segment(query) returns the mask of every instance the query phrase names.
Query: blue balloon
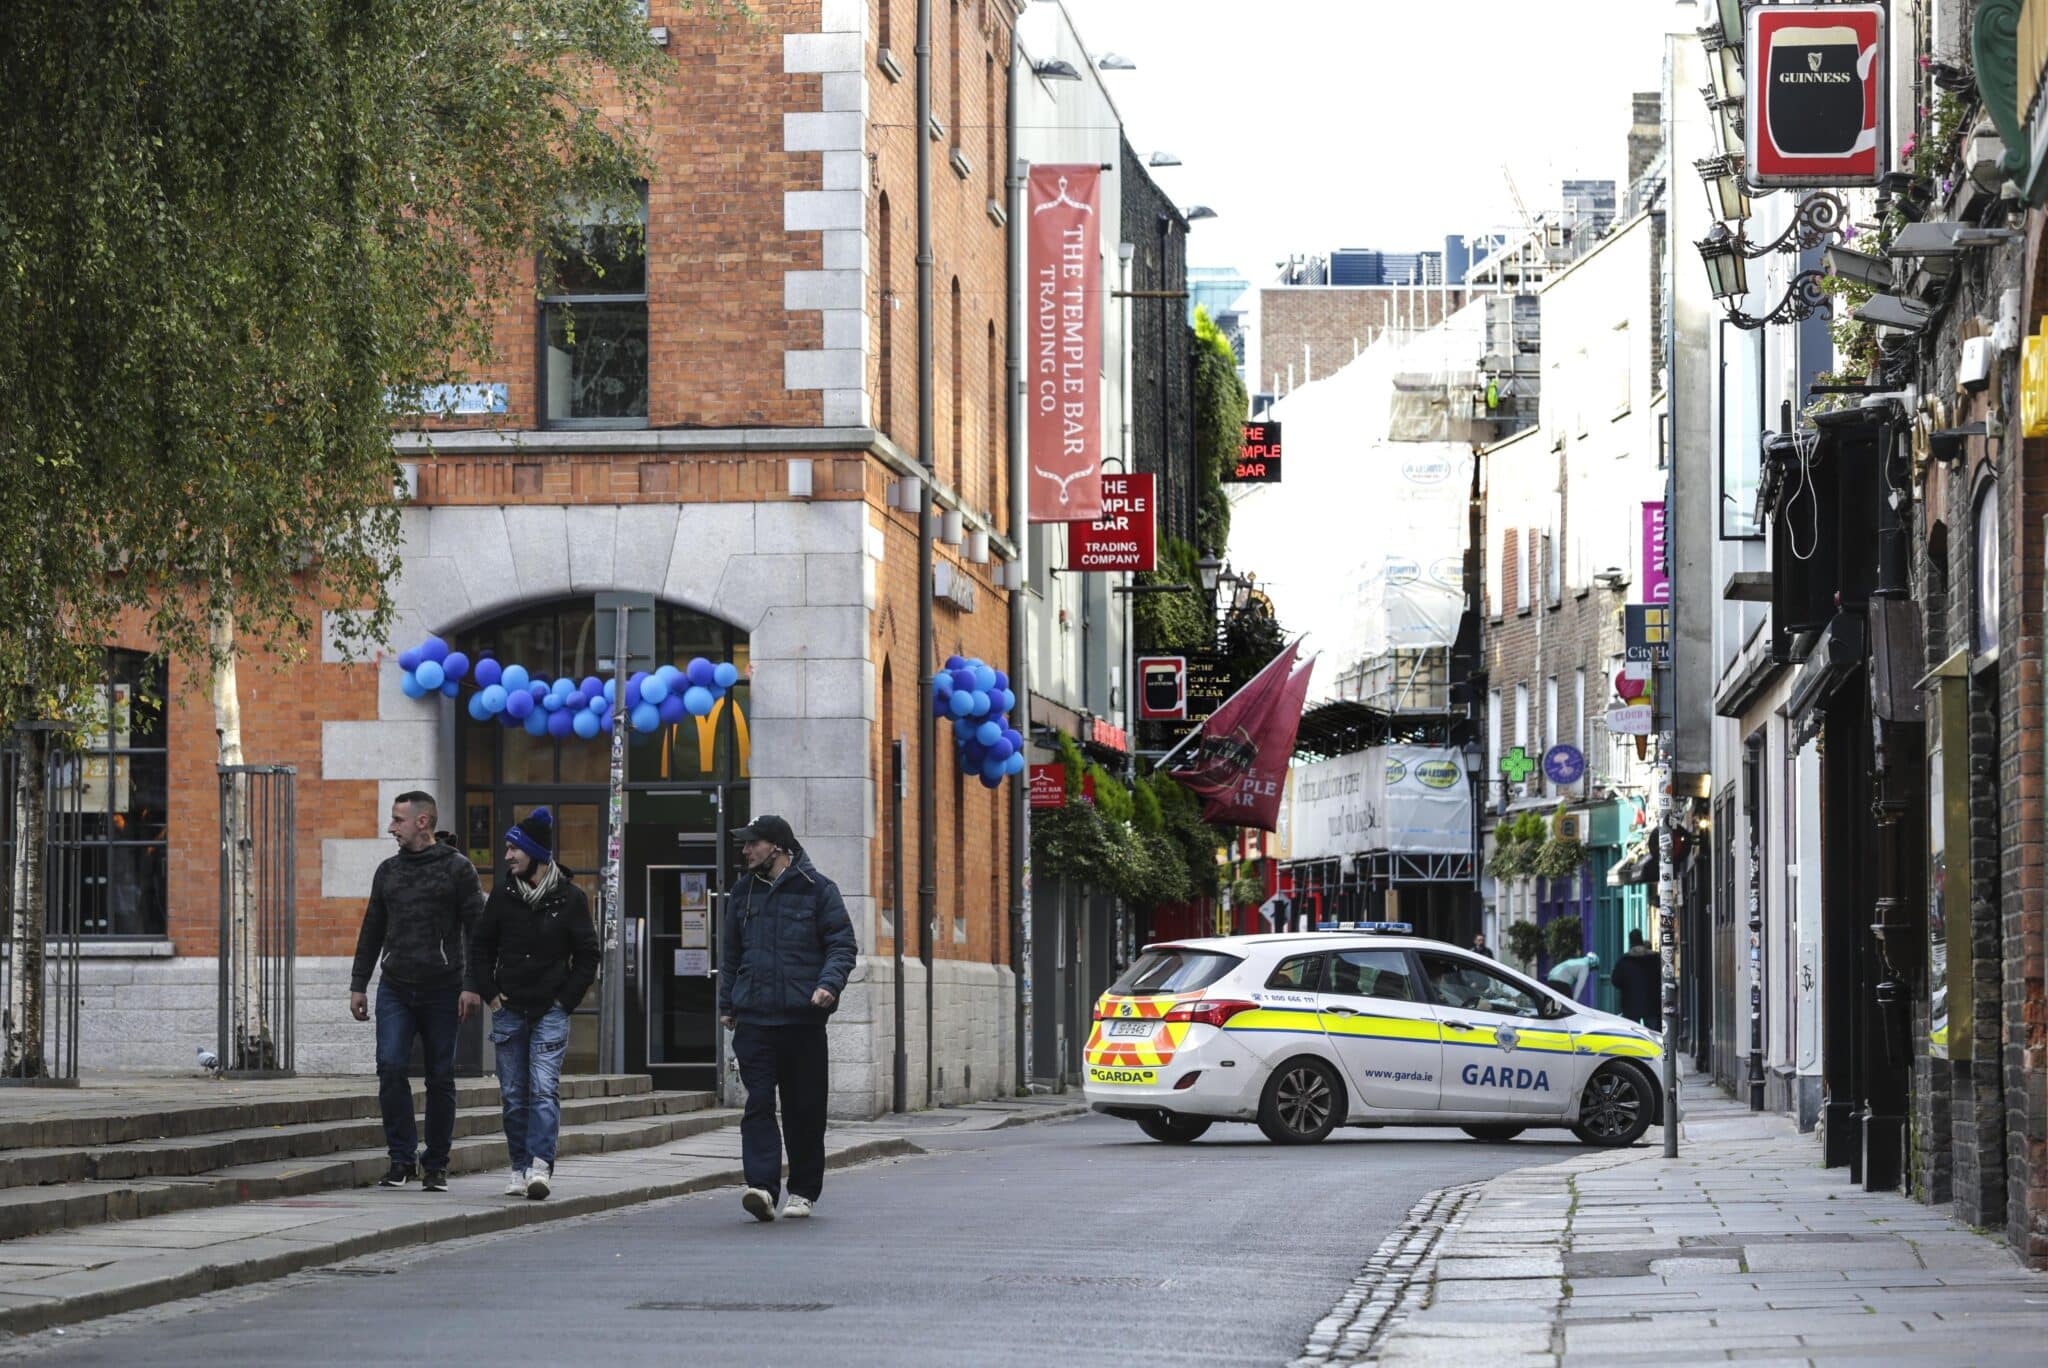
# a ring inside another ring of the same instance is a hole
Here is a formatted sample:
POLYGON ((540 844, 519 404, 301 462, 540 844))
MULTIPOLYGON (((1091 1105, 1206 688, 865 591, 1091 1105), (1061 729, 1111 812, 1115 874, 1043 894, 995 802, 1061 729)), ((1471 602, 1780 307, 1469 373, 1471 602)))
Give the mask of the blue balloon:
POLYGON ((468 656, 464 653, 456 651, 450 653, 442 663, 445 675, 449 679, 459 680, 467 675, 470 663, 468 656))
POLYGON ((1017 702, 1017 697, 1013 690, 1003 689, 1000 698, 1001 711, 1006 714, 1014 712, 1017 702))
POLYGON ((458 681, 450 679, 444 681, 440 690, 444 695, 452 698, 458 696, 460 691, 460 685, 458 681))
POLYGON ((490 715, 483 705, 481 694, 472 694, 468 702, 467 710, 472 720, 479 722, 489 722, 490 715))
POLYGON ((1002 671, 994 671, 994 690, 1009 690, 1010 682, 1008 675, 1002 671))
POLYGON ((587 697, 591 695, 600 694, 603 688, 603 681, 595 675, 585 676, 578 686, 587 697))
POLYGON ((642 702, 642 689, 649 676, 648 672, 640 671, 633 674, 627 681, 624 701, 628 710, 642 702))
POLYGON ((984 788, 992 790, 1002 787, 1003 777, 1001 773, 992 773, 985 771, 979 775, 979 781, 984 788))
POLYGON ((409 673, 415 670, 423 657, 417 648, 408 648, 399 654, 397 662, 402 670, 409 673))
POLYGON ((544 710, 532 707, 522 723, 528 735, 539 737, 548 734, 548 715, 544 710))
POLYGON ((617 692, 619 684, 619 678, 615 677, 606 681, 603 690, 603 696, 608 703, 615 703, 617 699, 617 692))
POLYGON ((703 717, 709 715, 716 701, 708 688, 694 684, 683 695, 685 709, 694 716, 703 717))
POLYGON ((664 725, 675 725, 680 723, 689 715, 681 695, 672 692, 658 704, 659 720, 664 725))
POLYGON ((740 676, 736 666, 728 662, 721 662, 714 666, 714 687, 725 691, 735 686, 740 676))
POLYGON ((945 668, 950 671, 962 669, 966 663, 962 656, 952 655, 945 660, 945 668))
POLYGON ((635 731, 646 733, 654 732, 662 724, 659 709, 654 705, 643 702, 632 710, 630 717, 631 723, 635 731))
POLYGON ((533 680, 527 686, 527 692, 538 702, 551 695, 552 689, 549 683, 544 680, 533 680))
POLYGON ((994 720, 982 722, 976 730, 976 739, 984 748, 992 746, 1001 739, 1002 729, 994 720))
POLYGON ((1004 762, 1006 774, 1013 776, 1022 772, 1026 766, 1026 758, 1020 750, 1012 753, 1010 757, 1004 762))
POLYGON ((998 687, 994 670, 985 665, 978 665, 974 668, 975 684, 978 691, 987 692, 994 692, 998 687))
POLYGON ((941 696, 950 695, 955 687, 951 672, 941 671, 934 675, 931 681, 935 694, 941 696))
POLYGON ((971 693, 975 687, 975 681, 972 672, 964 668, 953 671, 951 677, 954 691, 971 693))
POLYGON ((406 671, 401 676, 400 686, 403 693, 409 698, 417 699, 423 697, 427 691, 411 671, 406 671))
POLYGON ((477 695, 487 713, 493 715, 505 709, 508 697, 501 685, 493 684, 483 688, 477 695))
POLYGON ((445 674, 442 664, 435 659, 427 659, 422 661, 415 671, 415 677, 424 691, 439 689, 444 682, 445 674))
POLYGON ((528 671, 524 666, 515 663, 504 668, 500 681, 509 692, 526 689, 532 681, 528 671))
POLYGON ((715 682, 715 668, 709 660, 702 657, 695 657, 687 664, 686 677, 692 685, 708 688, 715 682))
POLYGON ((642 680, 638 690, 640 701, 658 705, 671 693, 669 682, 657 673, 642 680))
POLYGON ((973 737, 977 728, 976 722, 970 718, 961 716, 951 718, 950 721, 954 731, 956 741, 965 742, 973 737))
POLYGON ((550 735, 558 738, 565 738, 572 733, 573 721, 571 714, 565 711, 556 711, 549 714, 546 725, 550 735))
POLYGON ((594 738, 600 730, 600 722, 595 714, 586 710, 573 715, 572 729, 577 736, 584 739, 594 738))
POLYGON ((994 758, 1001 761, 1006 761, 1015 749, 1005 737, 998 737, 998 739, 989 746, 988 753, 994 758))
POLYGON ((564 705, 564 697, 551 691, 537 700, 547 713, 553 714, 561 710, 564 705))
POLYGON ((1023 739, 1020 732, 1013 727, 1006 727, 1003 738, 1008 741, 1013 751, 1023 750, 1023 739))
POLYGON ((586 706, 588 710, 594 713, 609 711, 611 707, 611 701, 601 692, 589 699, 586 706))
POLYGON ((987 752, 978 740, 969 739, 961 748, 961 758, 964 769, 980 769, 987 757, 987 752))
POLYGON ((564 700, 563 705, 564 709, 572 713, 586 710, 592 694, 579 687, 570 692, 564 700))
POLYGON ((450 650, 448 643, 437 636, 430 635, 424 640, 419 649, 422 660, 435 662, 437 665, 446 659, 450 650))
POLYGON ((974 696, 971 691, 957 690, 949 696, 948 705, 949 709, 954 716, 963 718, 968 716, 974 712, 974 696))
POLYGON ((473 668, 473 677, 480 686, 486 687, 502 684, 502 668, 499 662, 490 657, 483 657, 475 662, 473 668))
POLYGON ((504 711, 515 721, 524 720, 534 712, 536 704, 532 694, 524 689, 506 694, 504 704, 504 711))
POLYGON ((684 671, 671 663, 666 663, 657 667, 654 673, 659 676, 669 685, 672 690, 685 678, 684 671))
POLYGON ((613 713, 607 711, 600 719, 600 729, 605 735, 609 735, 615 730, 615 718, 613 713))
POLYGON ((978 717, 984 717, 990 714, 993 701, 988 693, 977 689, 972 695, 972 704, 971 715, 978 717))

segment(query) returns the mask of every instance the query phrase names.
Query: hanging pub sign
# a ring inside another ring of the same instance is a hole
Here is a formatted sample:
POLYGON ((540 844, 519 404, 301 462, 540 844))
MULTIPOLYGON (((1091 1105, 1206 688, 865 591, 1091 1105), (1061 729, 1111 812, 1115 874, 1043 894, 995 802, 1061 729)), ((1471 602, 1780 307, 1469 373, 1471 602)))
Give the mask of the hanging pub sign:
POLYGON ((1745 50, 1745 179, 1756 188, 1788 186, 1876 186, 1885 170, 1884 87, 1884 5, 1874 4, 1785 4, 1756 6, 1747 14, 1745 50))
POLYGON ((1240 453, 1232 469, 1224 473, 1221 483, 1277 483, 1281 481, 1281 464, 1282 454, 1281 423, 1276 420, 1246 421, 1242 423, 1240 453))
POLYGON ((1097 519, 1073 522, 1069 529, 1069 569, 1083 572, 1152 571, 1156 563, 1156 511, 1154 499, 1155 475, 1147 473, 1110 473, 1100 476, 1101 514, 1097 519))
POLYGON ((1026 309, 1026 387, 1030 522, 1070 522, 1101 517, 1102 270, 1101 231, 1098 215, 1100 167, 1095 164, 1036 165, 1030 170, 1026 309))

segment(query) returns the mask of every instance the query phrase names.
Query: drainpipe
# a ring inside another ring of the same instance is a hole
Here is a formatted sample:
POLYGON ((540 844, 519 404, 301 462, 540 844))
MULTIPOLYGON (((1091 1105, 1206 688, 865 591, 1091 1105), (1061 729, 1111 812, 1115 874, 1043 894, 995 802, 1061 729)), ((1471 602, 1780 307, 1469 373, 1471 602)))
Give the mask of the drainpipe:
POLYGON ((918 568, 918 689, 921 725, 918 743, 919 882, 920 948, 925 970, 925 1107, 935 1104, 934 1009, 936 894, 936 716, 929 673, 934 667, 935 628, 933 551, 935 518, 933 284, 931 121, 931 0, 918 0, 915 58, 915 131, 917 183, 918 446, 924 474, 920 496, 918 568))
MULTIPOLYGON (((1027 660, 1029 595, 1027 480, 1022 363, 1022 265, 1020 259, 1024 180, 1017 155, 1019 46, 1013 35, 1006 93, 1006 139, 1004 151, 1008 164, 1005 245, 1008 280, 1006 315, 1006 389, 1008 405, 1009 532, 1018 549, 1018 587, 1010 591, 1009 637, 1012 687, 1018 701, 1011 724, 1027 739, 1031 734, 1027 660)), ((1029 844, 1028 768, 1021 783, 1010 784, 1010 940, 1015 998, 1015 1086, 1021 1095, 1029 1084, 1034 1016, 1030 976, 1031 918, 1026 886, 1029 844)))

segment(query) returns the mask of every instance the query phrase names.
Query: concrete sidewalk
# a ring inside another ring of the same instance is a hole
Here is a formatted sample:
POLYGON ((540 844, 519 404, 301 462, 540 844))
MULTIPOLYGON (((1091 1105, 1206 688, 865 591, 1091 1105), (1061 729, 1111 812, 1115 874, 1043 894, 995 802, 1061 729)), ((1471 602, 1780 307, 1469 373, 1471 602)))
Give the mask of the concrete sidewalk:
POLYGON ((1946 1210, 1851 1186, 1845 1172, 1822 1169, 1818 1144, 1779 1116, 1753 1114, 1703 1083, 1687 1093, 1680 1159, 1666 1161, 1654 1129, 1642 1146, 1518 1170, 1450 1196, 1457 1208, 1410 1291, 1411 1311, 1371 1347, 1335 1348, 1312 1361, 1399 1364, 1664 1364, 1730 1361, 1819 1364, 2040 1365, 2048 1322, 2048 1274, 2025 1271, 2005 1244, 1953 1224, 1946 1210))
MULTIPOLYGON (((102 1224, 0 1242, 0 1338, 281 1277, 301 1270, 409 1245, 428 1244, 740 1184, 740 1136, 734 1124, 655 1147, 566 1158, 558 1165, 554 1196, 542 1202, 503 1196, 503 1170, 452 1176, 447 1194, 360 1187, 102 1224)), ((828 1132, 827 1161, 830 1168, 921 1153, 915 1137, 988 1130, 1069 1117, 1086 1110, 1076 1094, 1010 1099, 854 1123, 834 1123, 828 1132)))

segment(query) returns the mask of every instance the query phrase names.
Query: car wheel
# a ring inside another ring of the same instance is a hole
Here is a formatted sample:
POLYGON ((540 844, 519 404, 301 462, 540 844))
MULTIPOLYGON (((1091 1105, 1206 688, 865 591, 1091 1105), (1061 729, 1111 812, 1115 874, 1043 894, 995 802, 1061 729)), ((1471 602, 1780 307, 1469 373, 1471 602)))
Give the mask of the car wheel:
POLYGON ((1579 1118, 1573 1127, 1574 1134, 1585 1144, 1607 1147, 1625 1147, 1633 1144, 1647 1131, 1654 1109, 1654 1094, 1644 1074, 1634 1066, 1618 1063, 1605 1066, 1590 1079, 1580 1101, 1579 1118))
POLYGON ((1143 1133, 1155 1141, 1172 1144, 1183 1144, 1192 1142, 1207 1132, 1213 1123, 1211 1119, 1163 1114, 1139 1119, 1137 1123, 1143 1133))
POLYGON ((1510 1141, 1521 1133, 1526 1128, 1518 1125, 1488 1124, 1461 1126, 1461 1130, 1473 1139, 1485 1142, 1496 1143, 1510 1141))
POLYGON ((1322 1141, 1342 1118, 1344 1104, 1341 1085, 1329 1065, 1310 1056, 1288 1060, 1276 1069, 1263 1090, 1257 1124, 1270 1141, 1280 1144, 1308 1144, 1322 1141))

